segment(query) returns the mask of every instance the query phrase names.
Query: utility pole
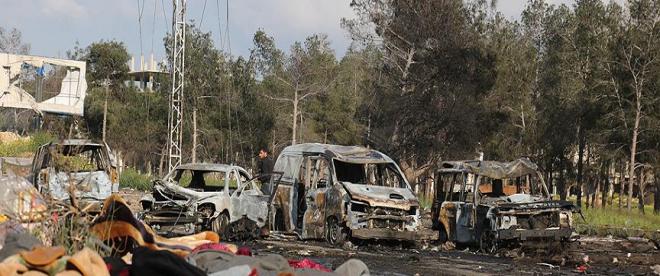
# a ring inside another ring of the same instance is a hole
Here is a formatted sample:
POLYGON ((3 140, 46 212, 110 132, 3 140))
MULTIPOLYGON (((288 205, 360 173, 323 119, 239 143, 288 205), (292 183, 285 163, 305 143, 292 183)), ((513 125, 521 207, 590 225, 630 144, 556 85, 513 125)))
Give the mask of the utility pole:
POLYGON ((172 88, 170 96, 170 108, 168 114, 168 172, 173 171, 175 167, 181 164, 182 154, 182 130, 184 83, 185 59, 185 33, 186 25, 185 18, 186 0, 173 0, 173 34, 171 74, 172 82, 172 88))

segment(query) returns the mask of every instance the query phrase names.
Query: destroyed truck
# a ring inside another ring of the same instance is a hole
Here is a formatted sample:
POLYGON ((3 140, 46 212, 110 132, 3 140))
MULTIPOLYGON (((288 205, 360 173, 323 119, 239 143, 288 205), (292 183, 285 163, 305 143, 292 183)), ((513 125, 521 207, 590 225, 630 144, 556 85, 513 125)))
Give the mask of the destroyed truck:
POLYGON ((104 143, 98 143, 83 139, 69 139, 43 145, 38 148, 33 159, 32 170, 28 178, 39 192, 43 194, 46 198, 65 205, 74 205, 88 213, 95 213, 100 212, 103 200, 118 191, 119 185, 118 172, 111 158, 111 153, 108 146, 104 143))
POLYGON ((144 211, 141 217, 145 223, 152 227, 158 234, 166 236, 190 235, 203 230, 210 230, 220 234, 224 240, 256 238, 267 225, 270 196, 262 193, 255 179, 242 167, 231 165, 203 163, 190 163, 178 166, 161 180, 154 181, 151 194, 145 195, 140 201, 144 211))
POLYGON ((487 252, 493 252, 500 248, 508 246, 516 246, 527 240, 538 240, 567 242, 573 232, 573 212, 580 212, 570 201, 552 200, 544 181, 535 164, 525 157, 511 162, 483 161, 476 160, 464 161, 447 161, 442 163, 436 174, 434 186, 435 196, 432 208, 433 228, 438 230, 441 242, 449 241, 465 244, 473 244, 487 252))
POLYGON ((310 143, 289 146, 282 151, 275 164, 274 171, 283 173, 280 181, 272 182, 275 186, 266 188, 274 193, 271 230, 294 234, 303 239, 326 239, 330 244, 338 245, 350 238, 396 240, 432 240, 437 238, 437 232, 421 228, 419 202, 397 164, 390 158, 379 151, 357 146, 346 146, 310 143))

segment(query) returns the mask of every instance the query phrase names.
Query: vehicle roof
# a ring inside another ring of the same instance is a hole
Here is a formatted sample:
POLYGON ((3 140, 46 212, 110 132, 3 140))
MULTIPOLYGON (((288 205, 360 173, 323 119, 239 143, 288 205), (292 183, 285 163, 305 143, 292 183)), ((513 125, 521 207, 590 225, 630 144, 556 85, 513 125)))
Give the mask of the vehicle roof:
POLYGON ((509 162, 495 161, 486 160, 486 161, 475 160, 453 161, 443 161, 441 164, 441 168, 436 171, 440 172, 464 172, 476 174, 496 179, 513 178, 536 173, 538 169, 537 165, 527 158, 520 158, 509 162))
POLYGON ((215 163, 186 163, 176 167, 175 170, 186 170, 209 171, 214 171, 227 172, 235 168, 240 170, 245 171, 242 167, 234 165, 223 164, 215 163))
POLYGON ((355 163, 372 162, 394 162, 390 157, 378 151, 360 146, 350 146, 314 143, 304 143, 289 146, 284 148, 281 154, 286 155, 301 155, 304 153, 311 153, 326 154, 342 161, 355 163))

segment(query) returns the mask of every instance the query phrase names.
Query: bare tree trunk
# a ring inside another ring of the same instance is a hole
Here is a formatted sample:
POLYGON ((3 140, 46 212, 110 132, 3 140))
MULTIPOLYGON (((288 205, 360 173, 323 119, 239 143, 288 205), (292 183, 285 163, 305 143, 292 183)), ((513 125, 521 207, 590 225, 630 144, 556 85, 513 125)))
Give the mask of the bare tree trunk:
POLYGON ((579 208, 582 204, 582 199, 583 177, 583 168, 585 145, 585 141, 583 137, 584 135, 583 133, 584 131, 581 126, 578 126, 578 155, 577 174, 576 178, 577 182, 577 186, 576 203, 579 208))
POLYGON ((296 88, 294 92, 293 107, 293 114, 292 133, 292 145, 295 145, 296 143, 297 122, 298 110, 298 92, 296 88))
POLYGON ((656 165, 655 169, 654 178, 655 185, 654 198, 654 214, 656 215, 660 215, 660 166, 656 165))
POLYGON ((559 178, 557 182, 558 189, 560 194, 560 199, 562 200, 566 200, 566 188, 564 176, 565 164, 565 160, 562 159, 560 162, 559 174, 559 178))
POLYGON ((104 107, 103 114, 102 133, 102 141, 105 142, 106 142, 106 135, 107 115, 108 105, 109 89, 108 84, 106 84, 105 87, 105 92, 104 107))
POLYGON ((637 90, 636 105, 636 109, 635 120, 633 130, 633 135, 631 145, 630 157, 629 178, 628 196, 627 201, 627 206, 629 212, 632 208, 632 196, 634 183, 633 179, 635 174, 635 165, 636 159, 637 141, 638 137, 639 127, 641 116, 641 92, 637 90))
POLYGON ((626 171, 625 162, 622 162, 621 167, 622 165, 620 172, 620 185, 618 193, 619 193, 619 197, 618 208, 621 209, 623 205, 623 198, 625 195, 625 185, 627 182, 625 181, 625 177, 626 171))
POLYGON ((614 169, 614 177, 612 177, 612 181, 608 180, 610 179, 609 174, 611 171, 609 167, 606 175, 609 186, 608 193, 609 202, 610 206, 614 206, 613 195, 614 197, 614 186, 616 179, 616 172, 615 168, 616 168, 614 161, 611 165, 611 168, 614 169))
POLYGON ((192 163, 197 163, 197 156, 196 152, 197 144, 197 107, 195 102, 195 106, 193 108, 192 116, 193 124, 192 151, 191 153, 192 163))
POLYGON ((644 168, 640 168, 639 175, 639 181, 638 188, 639 186, 638 197, 638 205, 639 211, 641 214, 645 214, 644 206, 645 204, 644 199, 645 195, 644 191, 645 187, 645 179, 644 168))

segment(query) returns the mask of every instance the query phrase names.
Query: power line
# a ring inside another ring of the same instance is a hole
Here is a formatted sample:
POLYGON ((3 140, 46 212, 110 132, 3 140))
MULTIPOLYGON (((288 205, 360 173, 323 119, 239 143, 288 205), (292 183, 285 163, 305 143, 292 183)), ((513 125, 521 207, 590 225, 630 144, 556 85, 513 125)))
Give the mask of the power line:
POLYGON ((226 28, 225 32, 227 44, 227 50, 230 55, 231 55, 231 47, 229 31, 229 0, 226 0, 226 28))
POLYGON ((151 52, 153 55, 154 51, 154 46, 155 28, 156 15, 157 5, 158 0, 154 0, 154 8, 152 25, 151 42, 151 52))
POLYGON ((144 4, 146 0, 144 1, 142 7, 140 7, 140 0, 137 0, 138 19, 139 27, 140 48, 140 50, 141 58, 143 55, 143 45, 142 26, 142 18, 144 10, 144 4))
POLYGON ((201 17, 199 25, 200 30, 201 29, 203 24, 205 12, 206 7, 207 3, 208 0, 205 0, 204 3, 204 4, 201 17))
POLYGON ((218 38, 220 46, 220 48, 224 50, 224 41, 222 35, 221 19, 220 10, 220 6, 219 1, 221 0, 216 0, 217 13, 218 29, 218 38))

